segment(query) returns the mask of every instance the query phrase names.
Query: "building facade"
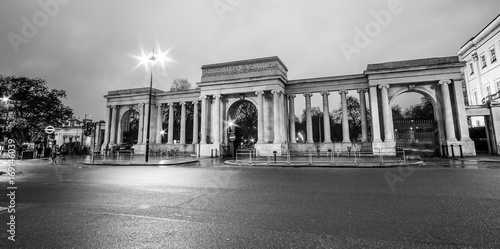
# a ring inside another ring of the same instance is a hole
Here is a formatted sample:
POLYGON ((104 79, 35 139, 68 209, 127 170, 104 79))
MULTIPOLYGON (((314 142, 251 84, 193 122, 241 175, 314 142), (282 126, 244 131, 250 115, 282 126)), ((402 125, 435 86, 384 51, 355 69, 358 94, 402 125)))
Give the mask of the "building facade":
POLYGON ((460 147, 464 155, 475 155, 474 143, 469 137, 469 133, 462 89, 463 79, 461 70, 466 65, 455 56, 373 64, 369 64, 363 74, 335 76, 294 80, 289 80, 287 75, 288 69, 278 57, 270 57, 206 65, 202 66, 202 77, 197 89, 180 92, 167 92, 156 89, 152 90, 152 105, 148 108, 149 88, 142 88, 111 91, 105 96, 107 100, 107 114, 103 147, 118 145, 126 140, 134 142, 136 153, 145 153, 148 110, 151 109, 150 135, 149 139, 152 149, 170 147, 208 157, 215 150, 219 151, 232 142, 230 130, 237 109, 243 103, 252 104, 257 110, 257 135, 255 149, 259 155, 283 154, 289 151, 346 150, 353 145, 375 154, 395 154, 395 135, 391 105, 398 96, 407 92, 418 92, 427 98, 433 105, 436 124, 437 146, 438 153, 444 154, 444 150, 456 150, 460 147), (339 142, 331 142, 330 118, 323 119, 323 128, 324 140, 319 143, 314 143, 311 114, 311 94, 321 94, 323 101, 323 112, 325 116, 329 115, 329 94, 340 94, 342 109, 342 137, 339 142), (347 110, 346 95, 351 89, 359 93, 361 124, 361 142, 355 143, 350 140, 347 110), (305 96, 306 116, 306 134, 305 143, 296 143, 295 114, 295 98, 298 94, 305 96), (180 125, 179 140, 174 142, 174 105, 181 105, 180 125), (189 104, 193 111, 192 130, 186 130, 186 108, 189 104), (168 121, 168 134, 163 134, 163 121, 168 121), (133 115, 138 116, 138 125, 131 125, 133 115), (186 133, 191 133, 193 138, 190 142, 186 141, 186 133), (138 139, 129 140, 131 130, 138 139), (163 113, 167 107, 169 115, 165 119, 163 113), (366 116, 369 108, 370 117, 366 116))
POLYGON ((485 126, 488 143, 488 149, 491 154, 499 154, 500 132, 500 63, 498 53, 500 50, 500 14, 476 35, 460 48, 458 55, 460 59, 466 63, 463 72, 466 84, 466 89, 468 101, 467 105, 467 116, 469 116, 471 121, 471 126, 485 126))

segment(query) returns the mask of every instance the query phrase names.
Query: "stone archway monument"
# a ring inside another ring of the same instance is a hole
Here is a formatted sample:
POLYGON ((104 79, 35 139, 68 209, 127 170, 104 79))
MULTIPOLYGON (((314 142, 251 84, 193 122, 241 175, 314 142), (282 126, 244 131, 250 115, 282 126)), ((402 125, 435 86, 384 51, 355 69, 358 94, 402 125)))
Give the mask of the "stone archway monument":
POLYGON ((213 150, 220 150, 222 144, 229 144, 227 133, 229 118, 229 109, 236 101, 246 100, 254 104, 257 108, 258 124, 258 130, 256 150, 259 155, 267 155, 275 150, 279 153, 288 150, 287 141, 285 106, 285 87, 287 80, 287 68, 278 57, 263 58, 206 65, 202 66, 202 75, 201 82, 197 84, 201 90, 200 94, 202 111, 201 112, 201 130, 200 151, 201 155, 211 155, 213 150))
MULTIPOLYGON (((391 104, 397 96, 405 92, 418 92, 427 97, 433 104, 439 139, 442 154, 458 154, 459 148, 465 156, 475 155, 474 143, 469 137, 462 87, 463 79, 461 71, 465 63, 454 56, 391 62, 368 65, 367 70, 361 74, 322 77, 294 80, 288 80, 286 67, 278 57, 270 57, 206 65, 202 66, 202 77, 197 89, 180 92, 166 92, 153 88, 152 101, 152 115, 150 140, 154 150, 176 148, 187 153, 195 153, 202 156, 220 155, 221 149, 229 144, 228 125, 231 120, 231 107, 239 102, 248 101, 257 108, 257 142, 254 147, 258 155, 265 156, 275 153, 280 155, 291 150, 295 152, 328 151, 346 151, 351 147, 361 148, 366 153, 375 155, 384 154, 395 155, 396 149, 391 104), (324 117, 329 115, 329 95, 333 92, 339 93, 343 112, 341 119, 342 135, 332 140, 330 118, 323 119, 323 139, 314 136, 313 131, 311 109, 311 97, 315 94, 321 94, 324 117), (355 141, 351 141, 346 99, 349 92, 358 92, 360 104, 361 136, 355 141), (294 97, 303 94, 305 101, 306 138, 301 144, 296 141, 294 97), (181 104, 180 132, 178 141, 173 139, 174 135, 173 105, 181 104), (186 104, 193 107, 192 131, 187 129, 186 104), (192 144, 186 144, 186 135, 190 131, 193 135, 192 144), (169 107, 169 116, 165 118, 164 111, 169 107), (164 119, 168 119, 167 127, 162 126, 164 119)), ((136 88, 109 92, 106 96, 108 104, 104 147, 113 145, 121 141, 121 122, 126 119, 130 109, 134 109, 139 115, 137 153, 144 153, 145 146, 148 88, 136 88)))

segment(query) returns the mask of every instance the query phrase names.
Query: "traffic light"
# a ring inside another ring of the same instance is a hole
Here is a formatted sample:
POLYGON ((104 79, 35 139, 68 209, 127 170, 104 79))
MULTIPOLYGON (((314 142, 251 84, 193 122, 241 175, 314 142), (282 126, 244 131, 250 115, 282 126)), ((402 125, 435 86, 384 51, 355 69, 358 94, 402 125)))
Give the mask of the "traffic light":
POLYGON ((90 136, 92 132, 93 125, 91 121, 90 122, 86 122, 84 126, 84 135, 86 136, 90 136))

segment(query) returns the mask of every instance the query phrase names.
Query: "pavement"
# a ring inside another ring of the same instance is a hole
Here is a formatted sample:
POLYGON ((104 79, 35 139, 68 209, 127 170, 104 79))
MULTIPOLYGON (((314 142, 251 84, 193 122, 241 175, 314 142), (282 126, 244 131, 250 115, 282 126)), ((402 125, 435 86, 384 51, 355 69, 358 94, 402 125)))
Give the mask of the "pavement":
MULTIPOLYGON (((500 166, 500 155, 490 155, 482 154, 472 157, 446 157, 448 158, 436 157, 410 158, 405 161, 397 157, 385 157, 382 164, 379 156, 355 158, 351 157, 336 157, 333 164, 330 158, 326 157, 291 157, 288 164, 286 157, 278 157, 275 163, 273 158, 263 157, 255 159, 249 163, 248 159, 242 160, 236 160, 233 158, 216 158, 204 157, 198 158, 194 156, 165 157, 151 156, 146 164, 144 155, 136 155, 132 157, 124 157, 120 158, 112 157, 95 157, 93 163, 91 156, 68 156, 60 163, 64 165, 73 164, 77 164, 103 166, 166 166, 185 165, 190 164, 200 166, 223 166, 222 164, 229 166, 254 166, 277 167, 316 167, 339 168, 351 167, 354 168, 378 168, 391 167, 414 166, 441 166, 456 167, 461 165, 468 167, 489 165, 491 167, 500 166)), ((48 158, 41 158, 39 159, 30 159, 16 160, 16 165, 31 165, 48 164, 48 158)), ((5 165, 9 163, 9 160, 4 159, 0 161, 0 165, 5 165)))

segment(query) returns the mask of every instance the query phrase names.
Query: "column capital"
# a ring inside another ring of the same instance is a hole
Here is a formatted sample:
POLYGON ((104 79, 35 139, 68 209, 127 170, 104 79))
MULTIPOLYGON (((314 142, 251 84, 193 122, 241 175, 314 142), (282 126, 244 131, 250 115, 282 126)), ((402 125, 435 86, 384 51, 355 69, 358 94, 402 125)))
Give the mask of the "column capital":
POLYGON ((262 90, 258 90, 260 91, 256 91, 255 94, 258 95, 263 95, 264 93, 264 91, 262 90))
POLYGON ((304 93, 304 95, 303 93, 304 97, 312 97, 313 94, 311 93, 304 93))
POLYGON ((219 99, 222 98, 222 95, 218 93, 216 94, 215 95, 214 93, 213 98, 219 99))
POLYGON ((438 83, 438 85, 449 84, 453 83, 452 82, 452 81, 448 79, 446 80, 440 80, 438 83))
POLYGON ((119 107, 116 105, 110 105, 111 109, 116 109, 119 107))
POLYGON ((288 94, 287 97, 288 99, 292 99, 296 97, 296 95, 294 94, 288 94))
POLYGON ((200 98, 200 100, 205 100, 209 97, 206 95, 202 95, 198 98, 200 98))
POLYGON ((340 95, 345 94, 349 93, 348 92, 347 90, 340 90, 338 91, 340 95))
POLYGON ((186 101, 182 101, 181 100, 180 105, 185 105, 186 103, 186 101))
POLYGON ((357 92, 360 93, 362 92, 365 93, 369 90, 367 89, 358 89, 357 92))
POLYGON ((280 94, 281 92, 281 90, 272 90, 271 93, 274 94, 280 94))
POLYGON ((386 88, 387 89, 391 87, 387 84, 382 84, 377 86, 379 87, 377 88, 381 89, 386 88))
POLYGON ((330 95, 330 92, 326 91, 322 91, 324 92, 320 92, 322 93, 320 94, 324 96, 326 93, 327 96, 330 95))
POLYGON ((139 103, 137 105, 140 109, 143 105, 144 107, 144 103, 139 103))

